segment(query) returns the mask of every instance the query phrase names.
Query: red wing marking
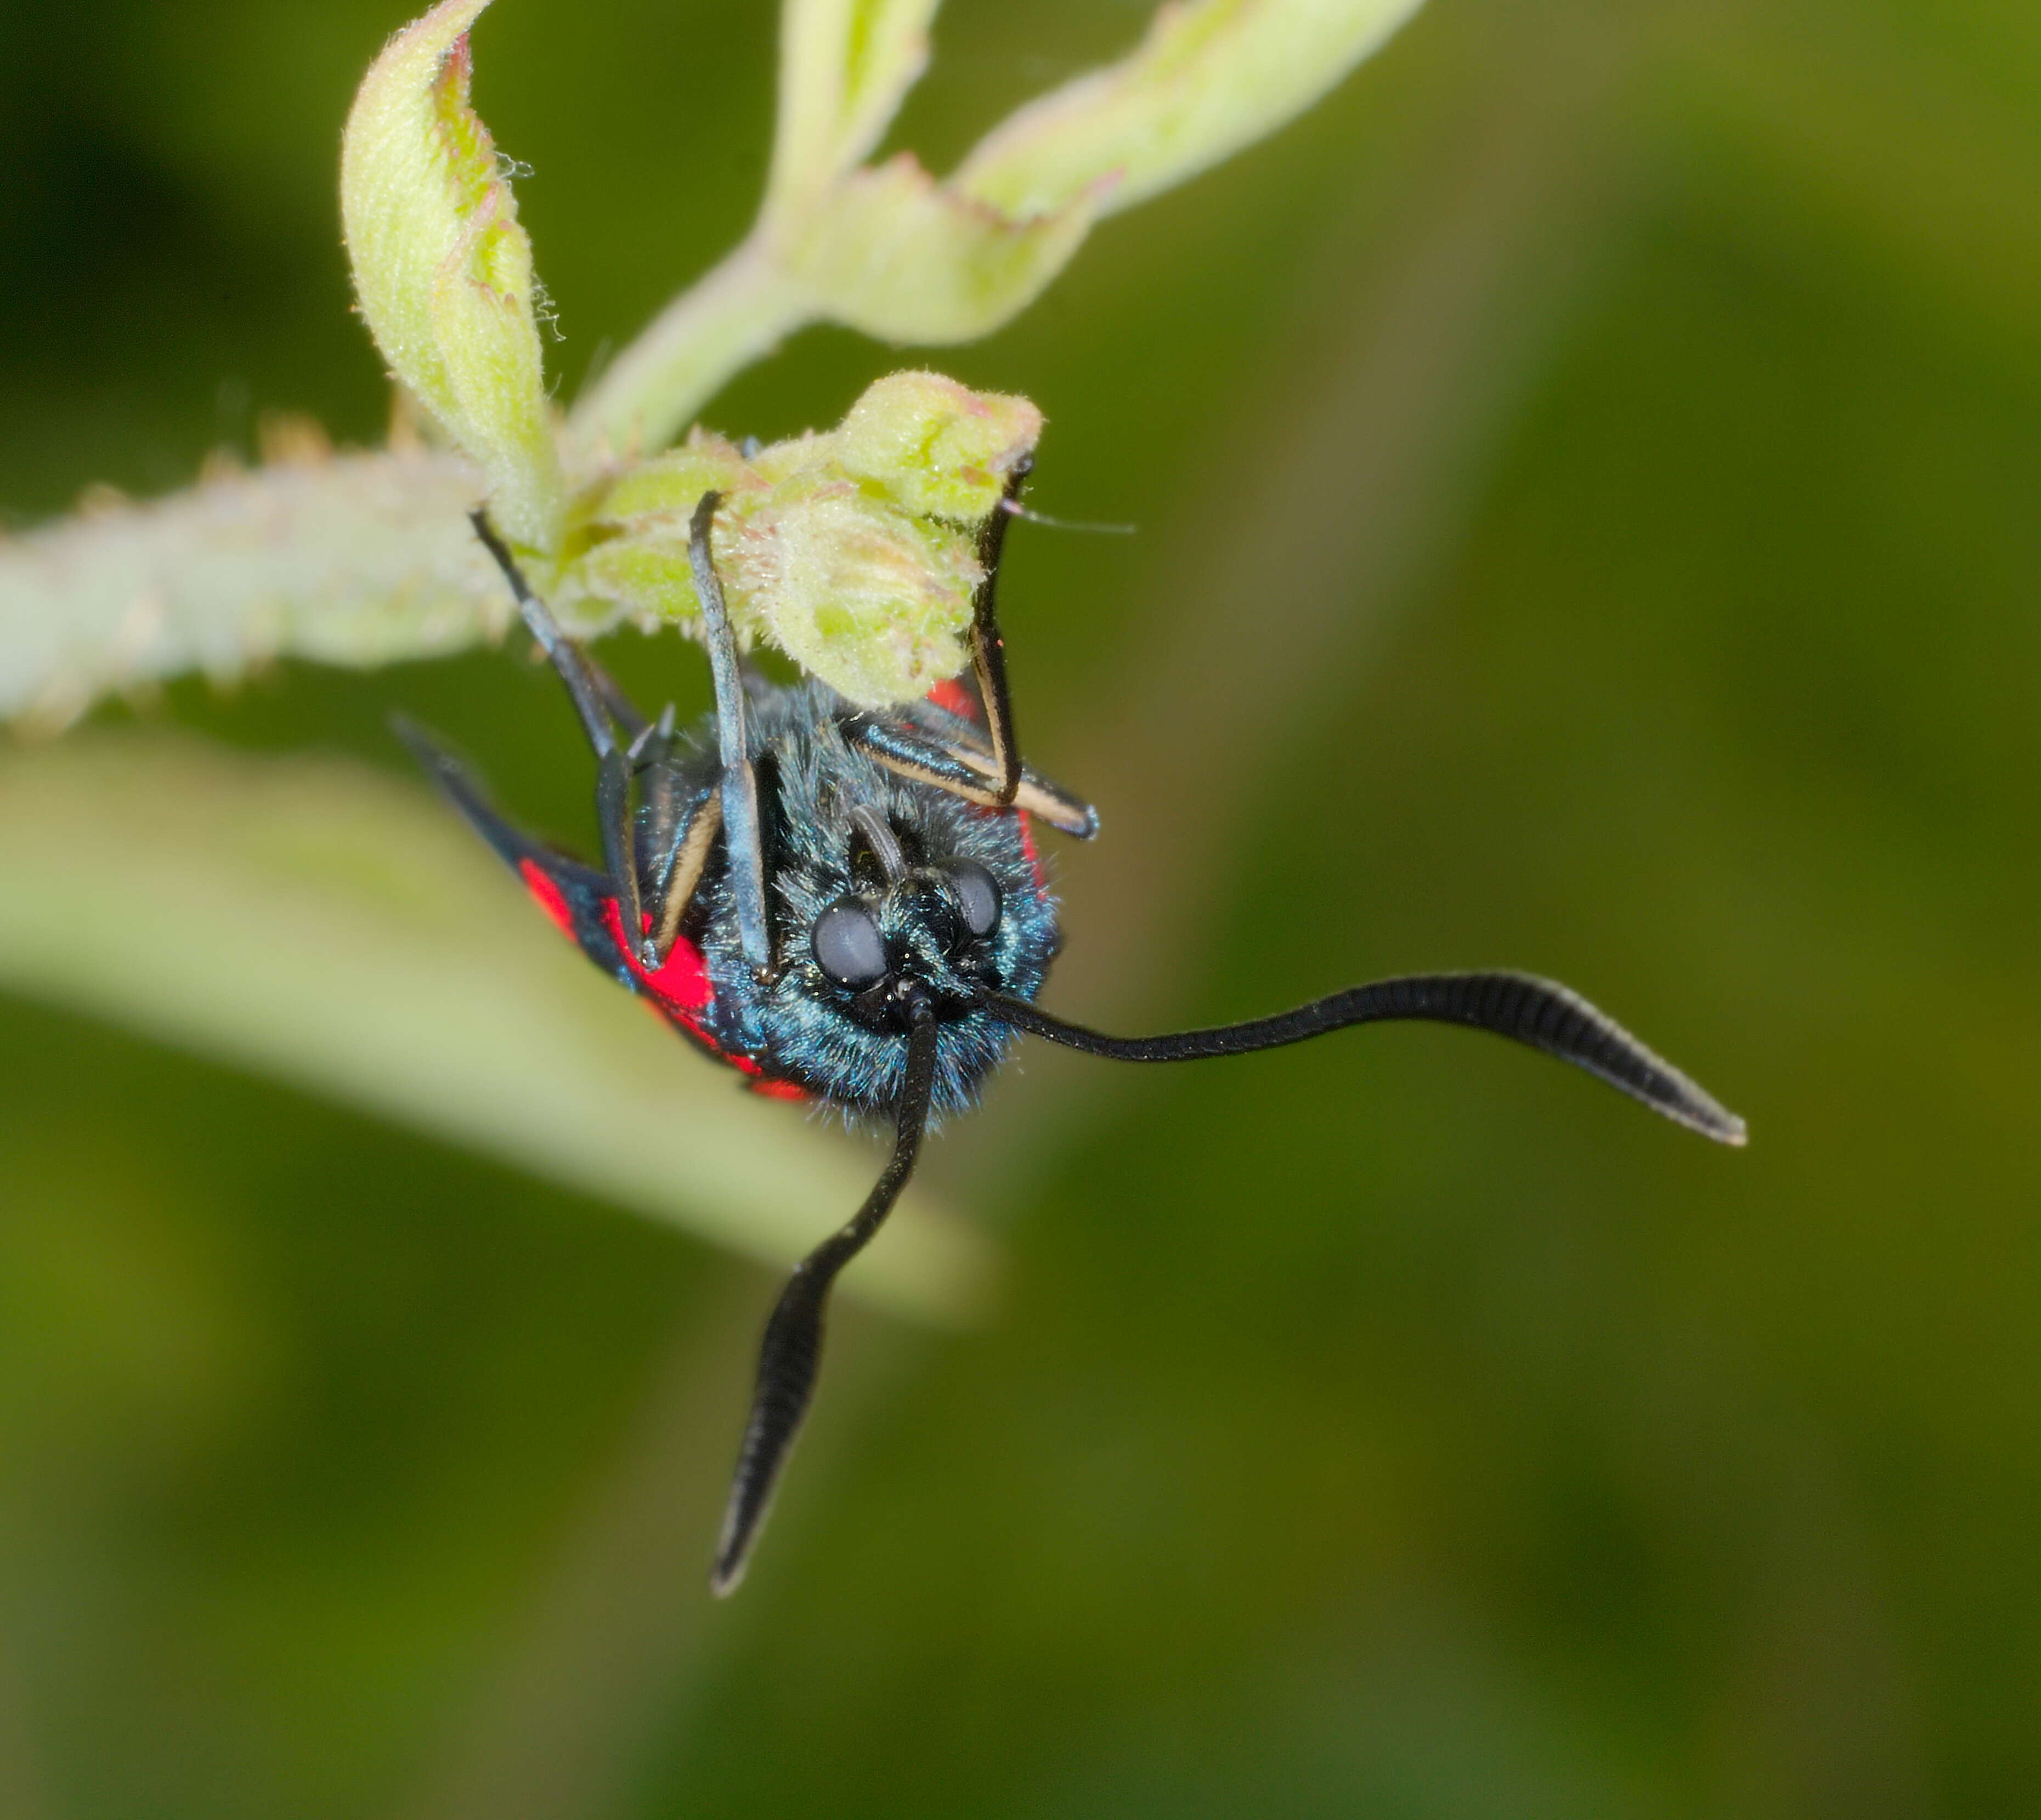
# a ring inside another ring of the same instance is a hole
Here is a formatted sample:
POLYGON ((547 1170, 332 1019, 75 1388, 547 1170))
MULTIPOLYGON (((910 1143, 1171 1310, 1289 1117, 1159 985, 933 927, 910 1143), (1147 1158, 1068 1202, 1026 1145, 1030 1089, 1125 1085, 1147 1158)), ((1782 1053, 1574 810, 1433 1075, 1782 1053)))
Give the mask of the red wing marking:
POLYGON ((1031 817, 1025 811, 1015 811, 1024 852, 1031 870, 1039 896, 1047 897, 1047 888, 1045 870, 1033 834, 1031 817))
POLYGON ((574 938, 574 924, 572 913, 559 886, 536 861, 528 857, 520 861, 518 869, 533 900, 559 929, 571 939, 574 938))
MULTIPOLYGON (((615 898, 605 898, 602 908, 604 921, 635 977, 663 1004, 692 1020, 708 1007, 712 994, 700 950, 685 939, 677 939, 665 960, 656 971, 647 970, 639 961, 634 946, 624 940, 620 908, 615 898)), ((644 926, 649 930, 651 918, 647 912, 644 926)))
MULTIPOLYGON (((809 1094, 795 1083, 766 1078, 760 1064, 751 1056, 724 1049, 702 1021, 714 996, 700 951, 685 939, 678 939, 657 971, 645 969, 631 946, 623 940, 620 908, 615 898, 605 898, 601 904, 604 923, 635 978, 641 984, 654 1008, 700 1043, 711 1056, 749 1076, 750 1090, 773 1098, 806 1099, 809 1094)), ((649 930, 651 919, 647 912, 643 923, 649 930)))
POLYGON ((938 682, 928 691, 925 699, 933 705, 967 721, 976 721, 978 711, 977 704, 969 691, 956 679, 938 682))

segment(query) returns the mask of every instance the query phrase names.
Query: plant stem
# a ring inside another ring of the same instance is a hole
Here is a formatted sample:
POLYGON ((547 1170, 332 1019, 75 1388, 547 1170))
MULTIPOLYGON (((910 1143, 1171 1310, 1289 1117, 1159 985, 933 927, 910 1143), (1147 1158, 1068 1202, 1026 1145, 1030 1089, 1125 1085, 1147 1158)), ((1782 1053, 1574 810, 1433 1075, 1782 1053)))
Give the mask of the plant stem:
POLYGON ((769 352, 787 335, 814 319, 815 310, 805 288, 784 271, 764 234, 756 229, 731 254, 662 312, 585 393, 569 415, 569 433, 578 455, 587 459, 605 447, 616 454, 654 451, 674 439, 731 375, 769 352))
POLYGON ((109 691, 142 685, 196 669, 228 679, 267 659, 289 656, 364 667, 455 651, 501 632, 510 616, 505 595, 465 524, 464 511, 481 496, 483 476, 467 460, 449 453, 388 451, 333 457, 218 475, 158 501, 105 505, 0 544, 0 719, 19 714, 54 732, 109 691))

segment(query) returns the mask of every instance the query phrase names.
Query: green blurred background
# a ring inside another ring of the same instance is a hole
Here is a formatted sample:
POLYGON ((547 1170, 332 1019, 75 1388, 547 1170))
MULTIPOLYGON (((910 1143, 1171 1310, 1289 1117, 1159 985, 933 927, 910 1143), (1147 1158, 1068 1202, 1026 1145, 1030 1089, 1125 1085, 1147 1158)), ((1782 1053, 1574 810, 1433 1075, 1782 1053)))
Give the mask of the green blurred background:
MULTIPOLYGON (((712 1606, 704 1574, 772 1276, 633 1216, 56 1010, 0 1003, 0 1793, 8 1816, 1383 1816, 1996 1815, 2033 1811, 2041 1773, 2041 979, 2034 942, 2041 803, 2041 12, 1973 0, 1436 0, 1385 54, 1277 140, 1103 230, 1017 326, 940 364, 1048 411, 1036 501, 1049 512, 1139 524, 1131 539, 1021 529, 1005 600, 1029 750, 1101 803, 1102 840, 1061 858, 1072 938, 1049 1002, 1124 1028, 1256 1012, 1368 974, 1448 965, 1524 965, 1585 989, 1751 1118, 1749 1152, 1718 1153, 1566 1071, 1458 1033, 1390 1029, 1227 1067, 1146 1072, 1035 1053, 934 1150, 931 1178, 1005 1247, 1003 1297, 975 1331, 941 1335, 845 1307, 818 1414, 743 1593, 712 1606)), ((162 490, 280 408, 372 442, 387 394, 349 298, 333 193, 339 123, 359 73, 406 9, 384 0, 116 0, 64 13, 15 1, 0 12, 0 497, 17 527, 63 508, 87 482, 162 490)), ((564 389, 742 231, 761 181, 772 93, 772 9, 679 0, 505 1, 479 29, 477 100, 504 148, 536 167, 520 199, 562 322, 564 389)), ((589 770, 551 680, 505 653, 359 676, 288 666, 227 698, 191 683, 150 713, 246 748, 341 750, 400 773, 384 716, 399 703, 456 737, 531 820, 585 837, 589 770)), ((1128 44, 1146 0, 954 0, 897 136, 941 164, 1010 105, 1128 44)), ((829 421, 897 356, 843 333, 810 332, 717 400, 711 421, 769 436, 829 421)), ((616 664, 647 695, 706 701, 695 653, 624 639, 616 664)))

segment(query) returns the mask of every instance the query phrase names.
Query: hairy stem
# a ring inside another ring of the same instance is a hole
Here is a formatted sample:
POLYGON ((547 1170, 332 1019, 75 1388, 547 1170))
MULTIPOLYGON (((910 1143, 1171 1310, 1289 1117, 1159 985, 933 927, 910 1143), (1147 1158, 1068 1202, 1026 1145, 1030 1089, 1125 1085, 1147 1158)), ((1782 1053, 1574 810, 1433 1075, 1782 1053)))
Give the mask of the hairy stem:
POLYGON ((359 667, 444 653, 501 633, 509 618, 508 600, 467 528, 464 512, 482 493, 479 470, 453 454, 423 451, 337 456, 217 476, 157 502, 109 504, 0 545, 0 720, 20 714, 46 731, 62 728, 101 695, 197 669, 226 679, 275 657, 299 657, 359 667))

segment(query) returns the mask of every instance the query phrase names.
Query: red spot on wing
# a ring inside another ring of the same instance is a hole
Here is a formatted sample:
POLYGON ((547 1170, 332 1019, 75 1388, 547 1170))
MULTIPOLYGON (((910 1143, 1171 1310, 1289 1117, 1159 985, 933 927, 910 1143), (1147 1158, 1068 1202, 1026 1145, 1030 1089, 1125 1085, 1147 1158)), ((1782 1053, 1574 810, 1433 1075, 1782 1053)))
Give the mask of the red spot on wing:
POLYGON ((1047 887, 1044 866, 1033 833, 1031 817, 1024 811, 1015 810, 1015 813, 1024 853, 1030 868, 1039 896, 1047 897, 1047 887))
MULTIPOLYGON (((712 994, 700 951, 684 938, 677 939, 657 971, 647 969, 639 959, 635 946, 624 939, 619 904, 613 897, 603 900, 603 920, 634 976, 662 1004, 692 1021, 708 1007, 712 994)), ((650 914, 644 917, 644 927, 650 927, 650 914)))
MULTIPOLYGON (((713 992, 700 950, 684 938, 678 938, 657 970, 645 969, 631 945, 624 940, 620 908, 615 898, 605 898, 601 908, 605 923, 633 976, 644 989, 655 1010, 695 1040, 709 1055, 750 1077, 750 1090, 769 1097, 791 1099, 808 1098, 807 1091, 794 1083, 766 1077, 760 1064, 751 1056, 723 1048, 702 1019, 712 999, 713 992)), ((644 927, 651 924, 649 913, 644 916, 644 927)))
MULTIPOLYGON (((977 721, 979 705, 959 680, 952 679, 937 683, 927 693, 925 699, 931 704, 967 720, 977 721)), ((1046 874, 1035 841, 1029 815, 1018 809, 1012 811, 988 810, 990 813, 1013 813, 1016 817, 1024 849, 1039 894, 1046 895, 1047 889, 1046 874)))
POLYGON ((925 699, 933 705, 967 720, 975 720, 977 717, 977 703, 969 691, 956 679, 938 682, 928 691, 925 699))
POLYGON ((558 885, 535 860, 527 857, 520 862, 518 869, 532 897, 555 924, 572 939, 575 935, 573 915, 558 885))

